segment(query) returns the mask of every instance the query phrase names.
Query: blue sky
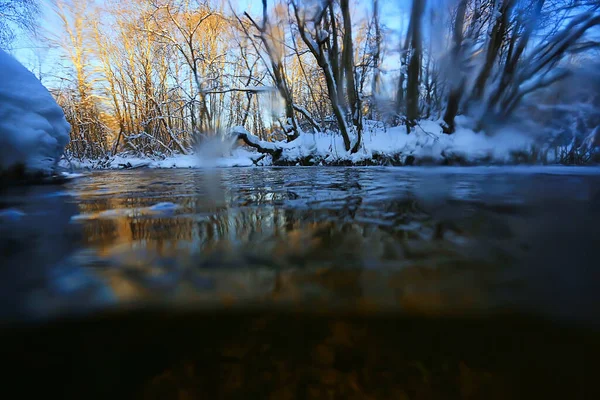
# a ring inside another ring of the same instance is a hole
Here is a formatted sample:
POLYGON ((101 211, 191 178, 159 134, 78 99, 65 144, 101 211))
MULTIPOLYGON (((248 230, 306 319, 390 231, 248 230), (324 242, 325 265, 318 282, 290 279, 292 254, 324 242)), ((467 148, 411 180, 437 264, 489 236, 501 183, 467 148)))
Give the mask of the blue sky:
MULTIPOLYGON (((67 62, 60 59, 63 51, 47 41, 33 39, 24 34, 20 34, 12 46, 11 53, 28 68, 44 81, 48 83, 61 74, 61 65, 67 66, 67 62)), ((381 22, 392 30, 405 29, 408 13, 410 9, 411 0, 379 0, 381 8, 381 22)), ((62 27, 60 21, 54 13, 52 6, 53 0, 41 0, 41 12, 38 33, 39 37, 50 36, 60 37, 62 27)), ((246 10, 252 14, 260 14, 262 7, 261 0, 230 0, 236 12, 241 13, 246 10)), ((372 0, 355 0, 353 14, 355 20, 370 17, 372 10, 372 0)), ((106 0, 91 0, 97 4, 101 4, 106 0)), ((269 5, 274 2, 269 1, 269 5)))

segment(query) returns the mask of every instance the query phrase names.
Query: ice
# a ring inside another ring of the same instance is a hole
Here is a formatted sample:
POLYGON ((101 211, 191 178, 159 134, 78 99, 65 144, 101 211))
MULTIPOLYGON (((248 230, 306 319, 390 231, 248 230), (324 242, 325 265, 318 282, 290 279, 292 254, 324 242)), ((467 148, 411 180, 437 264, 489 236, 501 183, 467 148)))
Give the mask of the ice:
POLYGON ((28 172, 41 171, 48 172, 55 166, 69 140, 70 126, 66 120, 63 112, 49 92, 35 76, 10 55, 0 49, 0 170, 5 170, 23 164, 28 172))

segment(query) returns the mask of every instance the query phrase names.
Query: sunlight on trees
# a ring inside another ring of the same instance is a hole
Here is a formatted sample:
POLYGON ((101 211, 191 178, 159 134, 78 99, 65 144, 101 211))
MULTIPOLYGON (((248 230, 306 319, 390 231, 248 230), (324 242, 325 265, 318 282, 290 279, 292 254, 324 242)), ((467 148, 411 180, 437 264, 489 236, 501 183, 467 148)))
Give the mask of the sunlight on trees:
MULTIPOLYGON (((228 135, 238 125, 256 137, 250 145, 265 148, 264 142, 295 141, 300 135, 326 131, 343 136, 344 150, 353 154, 361 149, 364 117, 389 125, 405 125, 409 135, 422 118, 438 121, 446 134, 455 133, 459 114, 468 117, 473 129, 491 134, 498 123, 508 121, 529 106, 528 100, 558 88, 557 83, 586 68, 573 60, 597 60, 598 39, 592 28, 600 24, 600 7, 597 2, 582 0, 414 0, 394 18, 381 11, 392 6, 376 0, 367 3, 345 0, 309 1, 284 0, 262 1, 249 11, 241 11, 238 3, 213 0, 119 0, 94 1, 57 0, 53 8, 62 28, 45 39, 54 46, 59 46, 70 66, 69 73, 53 91, 74 127, 69 152, 76 157, 96 158, 125 151, 157 156, 190 152, 207 137, 228 135)), ((21 26, 29 26, 35 8, 32 2, 22 0, 22 17, 12 19, 21 26)), ((0 13, 14 12, 6 1, 0 1, 0 13)), ((586 122, 586 132, 596 129, 592 122, 586 122)), ((3 38, 12 32, 2 25, 3 38)), ((594 112, 581 117, 592 121, 594 112)))

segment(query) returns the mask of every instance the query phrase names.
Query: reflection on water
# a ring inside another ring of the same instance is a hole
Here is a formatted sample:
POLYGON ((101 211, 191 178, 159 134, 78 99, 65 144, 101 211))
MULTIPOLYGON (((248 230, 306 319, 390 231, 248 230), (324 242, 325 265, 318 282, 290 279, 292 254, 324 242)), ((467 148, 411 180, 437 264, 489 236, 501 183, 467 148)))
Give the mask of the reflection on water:
POLYGON ((485 310, 515 308, 570 318, 579 314, 589 317, 598 308, 591 280, 598 237, 594 232, 600 217, 598 211, 599 175, 552 175, 493 170, 405 170, 342 168, 276 168, 270 169, 123 171, 95 173, 60 188, 11 189, 2 195, 2 207, 22 210, 24 217, 3 220, 3 290, 3 311, 10 315, 26 313, 37 315, 142 303, 230 307, 266 306, 375 311, 395 310, 429 314, 470 313, 485 310))
POLYGON ((60 187, 5 188, 0 194, 0 316, 5 325, 0 330, 3 360, 13 371, 4 379, 27 397, 39 390, 64 398, 239 399, 436 399, 593 398, 595 364, 600 354, 598 335, 600 300, 597 252, 600 247, 600 174, 550 174, 497 169, 275 168, 267 169, 113 171, 91 174, 60 187), (18 325, 18 319, 47 321, 42 325, 18 325))

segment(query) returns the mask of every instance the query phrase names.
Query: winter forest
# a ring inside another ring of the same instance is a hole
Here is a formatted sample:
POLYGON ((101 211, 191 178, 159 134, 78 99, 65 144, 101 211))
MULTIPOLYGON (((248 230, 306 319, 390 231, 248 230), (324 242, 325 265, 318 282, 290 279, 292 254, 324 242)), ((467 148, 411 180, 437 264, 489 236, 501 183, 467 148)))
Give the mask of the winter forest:
POLYGON ((0 0, 0 28, 3 49, 18 48, 15 38, 25 36, 40 49, 36 56, 21 60, 51 92, 72 127, 64 159, 103 167, 118 157, 164 159, 193 154, 246 159, 249 165, 290 164, 393 164, 555 163, 582 164, 597 162, 600 137, 600 3, 594 0, 268 0, 259 1, 185 0, 0 0))
POLYGON ((21 398, 100 399, 430 399, 599 399, 597 365, 600 351, 600 0, 0 0, 0 352, 5 369, 1 380, 5 393, 14 388, 21 398))

